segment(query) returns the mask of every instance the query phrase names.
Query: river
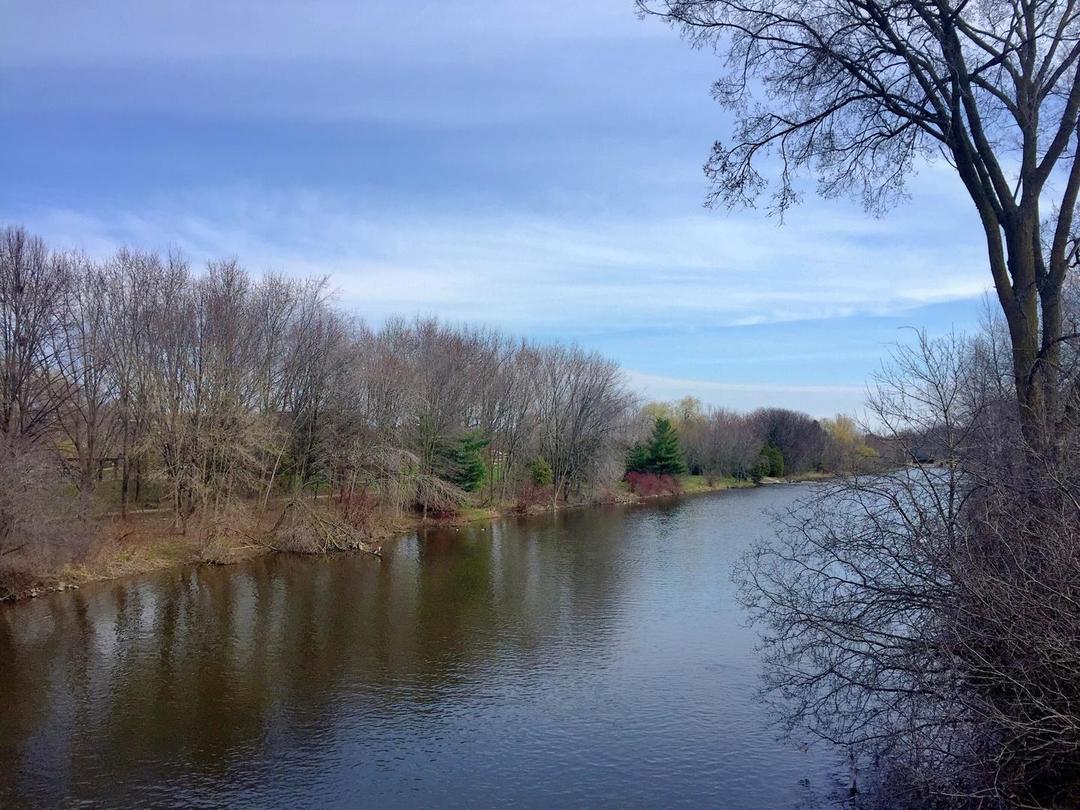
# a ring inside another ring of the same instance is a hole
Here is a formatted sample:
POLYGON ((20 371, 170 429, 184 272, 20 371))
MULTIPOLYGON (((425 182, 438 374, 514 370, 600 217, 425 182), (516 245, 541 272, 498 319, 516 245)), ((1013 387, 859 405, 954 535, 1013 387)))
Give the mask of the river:
POLYGON ((730 578, 731 566, 747 545, 770 530, 766 511, 785 508, 808 490, 803 485, 764 487, 639 506, 568 510, 557 515, 421 532, 388 543, 383 560, 351 555, 315 558, 275 555, 229 567, 197 567, 88 586, 0 608, 0 806, 101 805, 395 807, 551 806, 790 808, 821 807, 840 786, 828 752, 779 741, 757 693, 760 665, 730 578))

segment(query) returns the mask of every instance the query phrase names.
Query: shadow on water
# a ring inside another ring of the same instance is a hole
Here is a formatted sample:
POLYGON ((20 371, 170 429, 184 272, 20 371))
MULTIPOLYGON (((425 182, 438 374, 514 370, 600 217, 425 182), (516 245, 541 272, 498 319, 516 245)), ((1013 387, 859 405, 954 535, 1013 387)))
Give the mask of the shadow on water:
POLYGON ((762 510, 792 501, 799 488, 775 488, 638 507, 567 511, 556 516, 421 532, 393 542, 382 562, 366 557, 305 558, 275 555, 230 568, 199 567, 61 593, 0 610, 0 805, 52 805, 71 802, 251 806, 316 799, 324 806, 383 801, 400 805, 580 804, 805 807, 834 787, 826 757, 777 743, 755 696, 757 665, 751 632, 742 626, 729 577, 731 564, 745 545, 768 529, 762 510))

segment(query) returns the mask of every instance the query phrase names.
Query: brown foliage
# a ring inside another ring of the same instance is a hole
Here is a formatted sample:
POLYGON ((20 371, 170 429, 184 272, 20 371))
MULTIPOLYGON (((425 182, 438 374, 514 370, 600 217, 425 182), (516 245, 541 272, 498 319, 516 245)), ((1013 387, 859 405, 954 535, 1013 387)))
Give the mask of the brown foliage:
POLYGON ((522 513, 536 511, 544 507, 550 508, 552 501, 552 488, 548 486, 539 486, 529 479, 519 484, 515 499, 515 511, 522 513))
POLYGON ((78 559, 88 545, 89 529, 78 508, 79 502, 66 491, 62 468, 54 455, 33 445, 28 440, 8 439, 0 432, 0 599, 16 596, 42 577, 53 573, 64 564, 78 559))
POLYGON ((632 471, 625 474, 625 479, 632 493, 641 497, 652 497, 664 495, 676 495, 682 493, 682 485, 677 477, 670 475, 632 471))
POLYGON ((309 554, 321 554, 335 551, 362 550, 378 555, 374 526, 366 517, 360 517, 361 506, 355 503, 344 509, 324 506, 308 498, 298 497, 289 501, 284 507, 281 515, 270 533, 270 543, 275 550, 309 554))

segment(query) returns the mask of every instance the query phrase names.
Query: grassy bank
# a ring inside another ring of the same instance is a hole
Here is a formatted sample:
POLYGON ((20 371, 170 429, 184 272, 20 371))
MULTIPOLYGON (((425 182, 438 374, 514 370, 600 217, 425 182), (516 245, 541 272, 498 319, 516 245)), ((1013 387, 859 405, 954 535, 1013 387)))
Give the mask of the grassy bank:
POLYGON ((726 477, 695 475, 683 475, 679 477, 683 494, 699 494, 734 489, 751 488, 755 486, 754 482, 746 479, 738 479, 731 477, 726 477))
MULTIPOLYGON (((99 520, 92 549, 80 563, 68 565, 48 575, 27 578, 9 599, 14 600, 36 596, 50 591, 74 588, 86 583, 149 573, 180 566, 199 564, 228 564, 283 550, 270 539, 271 528, 281 515, 281 503, 272 504, 266 511, 244 514, 244 527, 220 534, 208 543, 200 527, 191 527, 185 532, 176 531, 167 509, 146 509, 130 513, 124 521, 110 516, 99 520)), ((492 521, 505 516, 523 514, 512 502, 502 504, 465 506, 451 516, 423 519, 419 516, 406 514, 398 518, 382 517, 367 539, 354 545, 356 550, 378 553, 383 540, 426 526, 453 526, 492 521)), ((633 504, 659 497, 680 497, 756 487, 753 481, 718 476, 682 475, 677 478, 682 491, 676 495, 643 496, 632 493, 624 481, 594 502, 560 503, 559 509, 607 504, 633 504)), ((819 473, 761 483, 776 483, 827 478, 819 473)), ((527 512, 536 515, 551 512, 550 506, 537 506, 527 512)))

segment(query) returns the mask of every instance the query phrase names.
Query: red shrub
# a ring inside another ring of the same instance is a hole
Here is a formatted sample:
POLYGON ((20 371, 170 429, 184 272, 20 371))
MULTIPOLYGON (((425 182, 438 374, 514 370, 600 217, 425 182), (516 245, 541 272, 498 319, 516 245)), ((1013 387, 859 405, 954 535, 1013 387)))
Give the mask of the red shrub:
POLYGON ((641 497, 650 497, 662 495, 676 495, 682 492, 681 482, 675 476, 643 472, 627 472, 625 477, 631 492, 641 497))
POLYGON ((375 519, 379 504, 376 498, 365 490, 358 491, 348 491, 342 488, 337 497, 337 507, 341 518, 350 527, 363 533, 370 533, 375 524, 375 519))
POLYGON ((551 486, 540 486, 530 481, 525 481, 519 487, 516 494, 515 511, 523 513, 533 511, 539 507, 550 507, 552 494, 551 486))
POLYGON ((458 509, 451 507, 444 508, 429 508, 427 512, 428 519, 433 520, 449 520, 456 517, 459 513, 458 509))

